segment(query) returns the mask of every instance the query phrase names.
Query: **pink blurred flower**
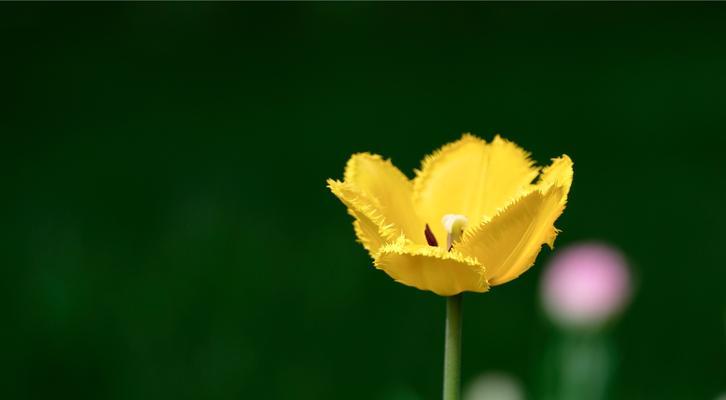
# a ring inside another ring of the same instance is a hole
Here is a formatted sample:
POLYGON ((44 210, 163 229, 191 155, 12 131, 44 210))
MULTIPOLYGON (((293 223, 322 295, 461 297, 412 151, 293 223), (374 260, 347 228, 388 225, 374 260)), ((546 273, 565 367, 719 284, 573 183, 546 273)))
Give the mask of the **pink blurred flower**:
POLYGON ((562 249, 551 259, 544 273, 541 295, 545 310, 554 321, 567 327, 585 328, 598 326, 620 311, 627 304, 631 294, 631 278, 625 258, 622 253, 606 244, 593 242, 574 245, 562 249))

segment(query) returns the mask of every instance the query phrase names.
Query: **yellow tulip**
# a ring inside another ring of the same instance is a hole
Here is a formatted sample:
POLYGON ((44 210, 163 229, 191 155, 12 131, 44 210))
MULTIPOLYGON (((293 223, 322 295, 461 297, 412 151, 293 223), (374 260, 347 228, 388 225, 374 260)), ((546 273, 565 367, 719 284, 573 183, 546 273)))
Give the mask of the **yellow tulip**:
POLYGON ((553 225, 564 210, 573 175, 572 160, 566 155, 552 160, 552 164, 541 170, 535 166, 528 153, 513 143, 497 136, 489 143, 470 134, 464 134, 460 140, 446 145, 425 158, 412 181, 389 161, 378 155, 367 153, 354 154, 346 164, 343 181, 328 179, 328 187, 347 207, 354 220, 355 234, 374 260, 374 265, 400 283, 443 296, 453 296, 465 291, 486 292, 489 288, 515 279, 532 266, 543 244, 552 246, 558 231, 553 225))

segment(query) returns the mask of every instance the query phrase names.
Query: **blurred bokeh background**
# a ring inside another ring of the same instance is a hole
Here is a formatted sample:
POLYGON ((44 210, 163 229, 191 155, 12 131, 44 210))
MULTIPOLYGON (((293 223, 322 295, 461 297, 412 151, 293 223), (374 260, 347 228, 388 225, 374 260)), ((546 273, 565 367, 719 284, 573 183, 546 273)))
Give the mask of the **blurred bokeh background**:
MULTIPOLYGON (((632 303, 610 330, 610 342, 619 350, 610 394, 619 399, 712 399, 726 388, 726 306, 724 260, 726 205, 726 6, 719 4, 4 4, 0 7, 2 179, 0 247, 1 352, 0 397, 7 399, 73 398, 78 399, 438 399, 442 370, 445 299, 399 285, 375 269, 354 236, 345 208, 325 189, 325 178, 340 177, 349 154, 366 150, 390 157, 409 177, 423 155, 468 131, 488 139, 499 133, 527 148, 541 165, 565 152, 575 160, 575 178, 557 247, 587 239, 611 243, 626 254, 636 279, 632 303)), ((538 289, 543 266, 554 253, 546 249, 526 275, 485 295, 465 296, 463 380, 469 383, 484 370, 506 371, 525 387, 528 398, 536 398, 542 358, 557 332, 541 311, 538 289)))

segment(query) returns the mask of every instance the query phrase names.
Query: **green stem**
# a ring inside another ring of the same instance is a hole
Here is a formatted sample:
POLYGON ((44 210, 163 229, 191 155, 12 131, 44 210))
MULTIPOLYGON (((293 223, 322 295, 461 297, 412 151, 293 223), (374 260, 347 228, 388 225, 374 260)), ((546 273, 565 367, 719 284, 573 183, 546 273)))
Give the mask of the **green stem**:
POLYGON ((462 302, 463 294, 447 297, 446 331, 445 337, 444 373, 443 392, 443 400, 459 400, 460 396, 461 344, 462 310, 462 302))

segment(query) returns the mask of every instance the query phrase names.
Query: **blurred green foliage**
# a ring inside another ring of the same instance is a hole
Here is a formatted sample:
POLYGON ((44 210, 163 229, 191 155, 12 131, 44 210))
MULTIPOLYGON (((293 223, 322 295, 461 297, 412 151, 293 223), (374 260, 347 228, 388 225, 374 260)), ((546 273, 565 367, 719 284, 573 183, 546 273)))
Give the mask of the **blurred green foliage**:
MULTIPOLYGON (((0 252, 2 307, 0 397, 7 399, 65 398, 84 399, 305 399, 438 398, 442 371, 444 299, 396 284, 375 269, 354 236, 344 208, 325 188, 326 177, 341 177, 346 158, 355 151, 373 151, 392 158, 409 176, 424 154, 468 131, 490 139, 497 132, 529 149, 540 165, 565 152, 575 160, 575 181, 557 245, 593 238, 609 241, 628 253, 638 276, 637 298, 614 330, 614 341, 620 350, 614 395, 620 399, 712 398, 726 387, 724 270, 726 89, 726 7, 721 4, 305 4, 4 4, 0 6, 2 177, 0 252)), ((537 364, 552 332, 539 311, 537 287, 541 266, 551 253, 544 249, 535 268, 520 279, 485 294, 465 297, 463 380, 489 369, 506 370, 535 386, 537 364)))

